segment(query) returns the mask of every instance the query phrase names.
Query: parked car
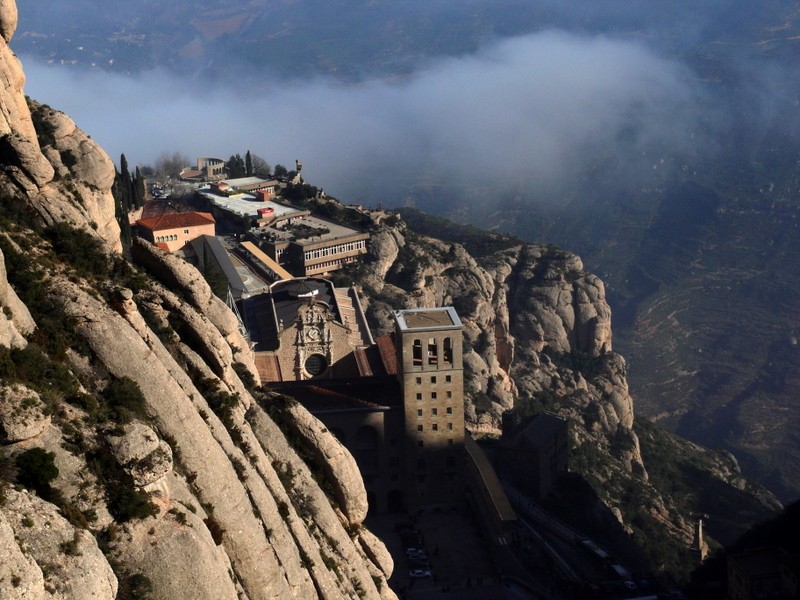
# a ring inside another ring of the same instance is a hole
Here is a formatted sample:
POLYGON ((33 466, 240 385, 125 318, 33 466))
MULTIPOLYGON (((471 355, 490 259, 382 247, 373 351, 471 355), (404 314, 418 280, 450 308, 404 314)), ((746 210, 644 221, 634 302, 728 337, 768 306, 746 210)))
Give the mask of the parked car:
POLYGON ((432 575, 430 569, 412 569, 410 572, 410 577, 415 578, 431 577, 432 575))

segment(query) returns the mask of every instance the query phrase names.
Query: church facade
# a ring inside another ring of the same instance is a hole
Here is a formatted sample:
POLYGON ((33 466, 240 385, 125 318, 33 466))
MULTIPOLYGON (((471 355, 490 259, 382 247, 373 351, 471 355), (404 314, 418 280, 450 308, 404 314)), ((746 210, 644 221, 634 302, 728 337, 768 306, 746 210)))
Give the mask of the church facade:
POLYGON ((352 453, 361 470, 373 513, 416 511, 450 506, 463 499, 464 415, 462 324, 453 307, 396 310, 394 332, 373 340, 354 290, 340 290, 323 278, 306 278, 276 282, 267 294, 245 300, 240 309, 255 345, 256 363, 265 386, 295 398, 330 429, 352 453))

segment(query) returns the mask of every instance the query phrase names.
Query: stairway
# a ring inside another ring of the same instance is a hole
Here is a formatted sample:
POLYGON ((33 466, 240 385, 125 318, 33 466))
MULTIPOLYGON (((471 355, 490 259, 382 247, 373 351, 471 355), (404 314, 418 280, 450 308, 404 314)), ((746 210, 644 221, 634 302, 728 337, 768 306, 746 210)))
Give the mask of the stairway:
POLYGON ((340 315, 343 323, 349 330, 348 340, 351 346, 356 347, 360 347, 366 345, 356 316, 356 312, 347 289, 335 288, 335 296, 340 315))

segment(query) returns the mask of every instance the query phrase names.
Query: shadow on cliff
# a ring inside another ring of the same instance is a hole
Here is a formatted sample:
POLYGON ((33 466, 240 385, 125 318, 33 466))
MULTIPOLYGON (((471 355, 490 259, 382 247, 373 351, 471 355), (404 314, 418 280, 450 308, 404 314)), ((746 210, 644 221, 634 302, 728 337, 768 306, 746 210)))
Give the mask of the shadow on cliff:
POLYGON ((590 484, 581 476, 575 473, 569 473, 559 478, 556 487, 542 502, 543 508, 582 533, 595 540, 634 571, 644 573, 652 570, 645 560, 641 550, 624 528, 611 510, 604 504, 590 484))

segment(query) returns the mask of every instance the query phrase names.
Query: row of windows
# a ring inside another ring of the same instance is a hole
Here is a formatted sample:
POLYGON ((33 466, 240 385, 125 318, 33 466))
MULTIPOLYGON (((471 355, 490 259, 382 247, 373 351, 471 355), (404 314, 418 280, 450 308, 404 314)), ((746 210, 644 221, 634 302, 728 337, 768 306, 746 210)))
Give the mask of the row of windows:
MULTIPOLYGON (((155 237, 155 242, 161 242, 174 241, 178 240, 178 235, 174 234, 170 234, 172 235, 158 236, 155 237)), ((188 235, 190 230, 186 229, 182 232, 188 235)))
MULTIPOLYGON (((435 338, 429 338, 427 344, 427 361, 428 365, 434 365, 439 363, 439 350, 435 338)), ((423 345, 421 339, 414 339, 412 346, 412 358, 414 367, 423 365, 423 345)), ((453 346, 451 338, 447 337, 442 340, 442 364, 452 364, 453 356, 453 346)))
MULTIPOLYGON (((434 431, 439 431, 439 428, 437 423, 435 423, 431 425, 431 430, 434 431)), ((447 423, 446 425, 446 429, 450 431, 454 430, 453 429, 453 424, 451 423, 447 423)), ((417 430, 418 432, 422 432, 424 431, 424 427, 422 424, 418 424, 420 425, 417 425, 417 430)))
POLYGON ((304 252, 304 258, 306 261, 318 258, 325 257, 350 252, 357 250, 361 250, 365 248, 365 240, 360 240, 358 241, 338 244, 309 251, 304 252))
MULTIPOLYGON (((450 415, 454 414, 453 413, 453 408, 451 407, 446 407, 446 411, 445 414, 450 415)), ((438 416, 438 408, 432 408, 431 411, 431 415, 434 416, 438 416)), ((417 415, 418 417, 422 417, 424 412, 423 409, 417 409, 417 415)))
MULTIPOLYGON (((437 382, 437 377, 438 376, 434 375, 430 377, 430 383, 432 384, 436 384, 437 382)), ((414 382, 418 385, 422 385, 422 377, 416 377, 414 382)), ((452 379, 451 375, 445 375, 445 383, 451 383, 452 379)))
POLYGON ((331 267, 338 267, 351 261, 346 258, 342 259, 327 261, 321 263, 315 264, 307 269, 317 271, 319 270, 331 267))
MULTIPOLYGON (((430 400, 438 400, 438 392, 430 392, 430 400)), ((444 392, 447 399, 452 399, 452 391, 448 390, 444 392)), ((418 392, 416 395, 416 399, 420 401, 423 400, 423 394, 418 392)))

